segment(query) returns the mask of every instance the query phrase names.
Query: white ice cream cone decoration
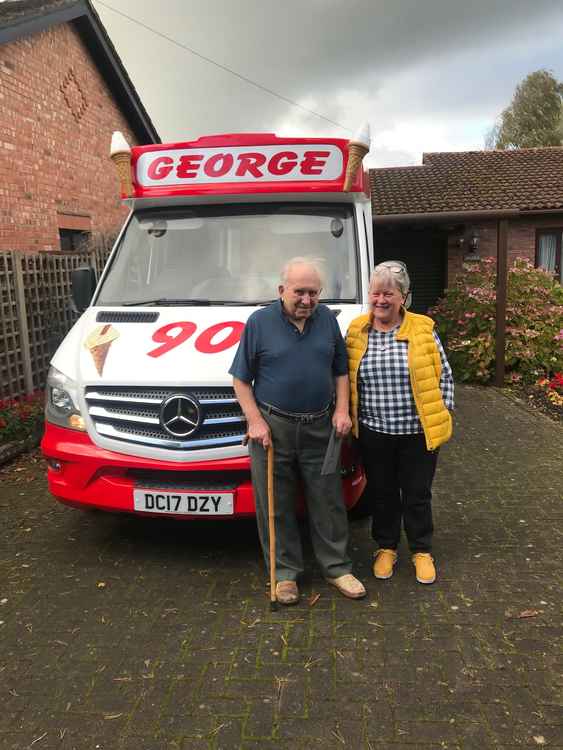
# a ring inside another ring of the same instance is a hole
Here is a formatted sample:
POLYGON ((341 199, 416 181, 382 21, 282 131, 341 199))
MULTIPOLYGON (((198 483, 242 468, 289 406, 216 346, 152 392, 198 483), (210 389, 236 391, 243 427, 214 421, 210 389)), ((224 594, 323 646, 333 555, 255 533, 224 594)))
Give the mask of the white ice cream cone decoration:
POLYGON ((348 144, 348 150, 349 156, 346 171, 343 191, 348 192, 351 190, 356 174, 362 163, 363 159, 370 149, 370 130, 369 123, 365 122, 356 132, 348 144))
POLYGON ((131 166, 131 150, 121 131, 115 131, 112 136, 110 153, 110 157, 115 164, 120 182, 120 187, 122 196, 129 197, 133 194, 133 190, 131 166))
POLYGON ((97 371, 100 377, 103 373, 104 366, 112 343, 119 336, 119 332, 110 324, 106 324, 98 327, 91 332, 86 339, 84 344, 85 348, 89 350, 94 362, 97 371))

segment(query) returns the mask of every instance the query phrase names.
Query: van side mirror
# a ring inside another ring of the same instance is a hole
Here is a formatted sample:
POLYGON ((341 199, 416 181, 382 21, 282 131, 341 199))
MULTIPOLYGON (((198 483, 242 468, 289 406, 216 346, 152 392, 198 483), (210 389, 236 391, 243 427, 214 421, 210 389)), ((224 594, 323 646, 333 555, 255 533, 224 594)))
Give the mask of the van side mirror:
POLYGON ((77 309, 81 314, 89 305, 94 293, 96 285, 96 275, 94 269, 89 266, 82 266, 72 271, 71 276, 71 288, 72 298, 77 309))

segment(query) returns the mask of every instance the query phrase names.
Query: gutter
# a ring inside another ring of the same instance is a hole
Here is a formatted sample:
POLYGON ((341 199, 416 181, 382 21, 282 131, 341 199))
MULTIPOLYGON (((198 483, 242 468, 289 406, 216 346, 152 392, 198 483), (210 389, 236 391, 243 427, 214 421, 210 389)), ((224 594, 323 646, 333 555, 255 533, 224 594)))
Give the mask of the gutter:
POLYGON ((541 209, 514 209, 492 210, 457 211, 440 212, 393 214, 376 214, 374 208, 373 221, 374 225, 428 223, 448 223, 453 221, 466 222, 472 222, 480 220, 503 219, 519 217, 526 217, 538 215, 563 214, 563 206, 559 208, 541 209))
MULTIPOLYGON (((434 222, 473 221, 487 219, 493 219, 508 218, 518 216, 522 213, 519 209, 491 210, 459 211, 438 212, 399 214, 376 214, 374 208, 373 223, 377 225, 392 224, 434 222)), ((561 208, 559 213, 563 212, 561 208)))

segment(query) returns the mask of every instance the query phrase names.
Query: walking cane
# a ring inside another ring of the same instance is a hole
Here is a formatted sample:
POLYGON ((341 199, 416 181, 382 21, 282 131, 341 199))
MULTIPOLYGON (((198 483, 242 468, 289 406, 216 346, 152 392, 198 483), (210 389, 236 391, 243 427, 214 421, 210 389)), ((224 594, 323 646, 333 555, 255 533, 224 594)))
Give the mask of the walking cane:
POLYGON ((274 490, 274 448, 270 438, 270 443, 267 450, 267 481, 268 503, 269 552, 270 584, 270 607, 271 611, 276 611, 278 607, 276 596, 276 548, 275 525, 275 519, 274 515, 275 511, 274 490))

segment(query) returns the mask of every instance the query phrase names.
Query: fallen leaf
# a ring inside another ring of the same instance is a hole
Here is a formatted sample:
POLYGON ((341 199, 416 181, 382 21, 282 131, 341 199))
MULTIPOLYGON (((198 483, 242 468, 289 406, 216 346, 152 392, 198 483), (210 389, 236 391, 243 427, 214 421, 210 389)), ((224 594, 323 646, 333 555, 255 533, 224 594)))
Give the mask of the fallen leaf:
POLYGON ((304 665, 304 667, 308 672, 314 664, 323 660, 322 659, 321 657, 314 659, 311 658, 313 657, 309 657, 307 661, 304 665))
POLYGON ((30 747, 41 740, 47 736, 47 732, 44 732, 43 734, 35 739, 30 743, 30 747))
POLYGON ((256 619, 250 622, 249 623, 244 620, 240 620, 241 624, 245 625, 246 627, 251 628, 255 626, 257 624, 261 622, 260 618, 256 618, 256 619))
POLYGON ((528 610, 524 610, 517 615, 517 619, 521 619, 535 617, 541 614, 542 614, 543 610, 539 610, 532 609, 528 610))
POLYGON ((123 715, 122 711, 121 713, 107 714, 103 717, 107 720, 111 720, 116 719, 122 716, 123 715))
POLYGON ((543 745, 546 744, 546 741, 544 736, 538 735, 537 736, 533 736, 534 741, 539 745, 543 745))
POLYGON ((340 732, 338 727, 337 727, 333 730, 331 730, 331 734, 342 744, 346 744, 345 740, 341 733, 340 732))
POLYGON ((222 723, 209 732, 210 737, 217 734, 221 729, 229 725, 227 724, 229 723, 222 723))
POLYGON ((103 581, 100 581, 96 583, 97 587, 97 588, 101 589, 105 588, 107 584, 103 581))

